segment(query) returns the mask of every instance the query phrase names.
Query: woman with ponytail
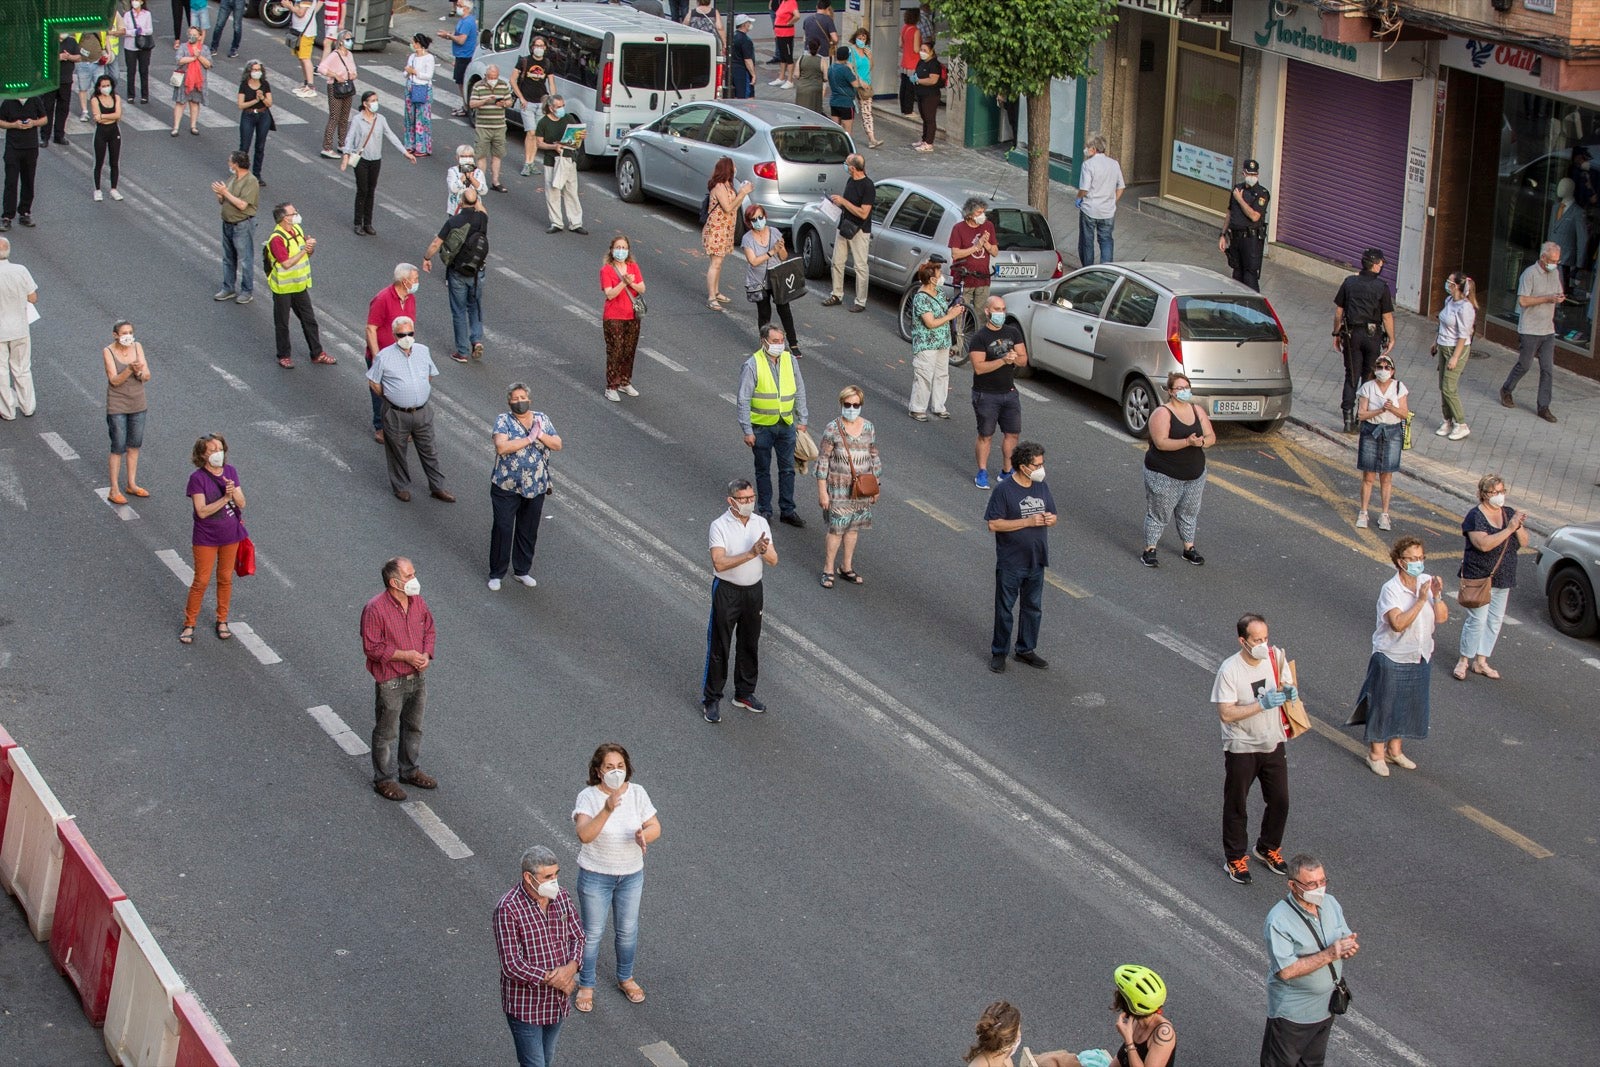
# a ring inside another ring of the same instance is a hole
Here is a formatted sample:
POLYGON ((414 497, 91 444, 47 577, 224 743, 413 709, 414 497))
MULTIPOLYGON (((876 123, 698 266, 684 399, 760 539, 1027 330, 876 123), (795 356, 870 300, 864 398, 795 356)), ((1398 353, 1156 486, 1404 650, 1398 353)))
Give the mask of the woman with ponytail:
POLYGON ((1458 441, 1468 436, 1470 432, 1459 396, 1460 379, 1468 361, 1478 307, 1473 279, 1458 270, 1445 280, 1447 300, 1438 316, 1439 324, 1435 347, 1440 388, 1443 422, 1435 433, 1452 441, 1458 441))

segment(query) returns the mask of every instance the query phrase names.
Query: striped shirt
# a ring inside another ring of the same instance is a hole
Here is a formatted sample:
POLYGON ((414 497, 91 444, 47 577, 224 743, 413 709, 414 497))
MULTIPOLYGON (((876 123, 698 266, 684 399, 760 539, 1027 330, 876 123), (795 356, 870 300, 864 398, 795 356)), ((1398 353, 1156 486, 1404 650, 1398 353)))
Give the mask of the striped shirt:
POLYGON ((545 983, 545 978, 554 970, 581 959, 586 936, 573 899, 564 889, 542 909, 519 883, 503 896, 495 908, 493 922, 501 966, 501 996, 504 1013, 531 1025, 548 1025, 560 1022, 571 1012, 569 995, 545 983))
POLYGON ((503 79, 492 81, 486 79, 477 83, 473 88, 470 97, 474 112, 474 125, 478 131, 504 131, 506 127, 506 109, 502 104, 488 102, 514 97, 508 82, 503 79))

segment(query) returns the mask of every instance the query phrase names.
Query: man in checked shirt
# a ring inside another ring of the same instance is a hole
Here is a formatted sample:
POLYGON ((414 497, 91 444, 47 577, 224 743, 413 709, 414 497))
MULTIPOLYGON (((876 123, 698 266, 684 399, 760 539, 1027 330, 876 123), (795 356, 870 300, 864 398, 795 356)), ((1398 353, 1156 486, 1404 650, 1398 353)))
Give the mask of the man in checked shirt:
POLYGON ((501 1002, 513 1035, 519 1067, 553 1067, 557 1037, 563 1021, 571 1010, 571 999, 585 943, 584 929, 572 897, 558 884, 559 863, 552 850, 534 845, 521 856, 521 881, 501 898, 495 909, 494 926, 501 967, 501 1002))

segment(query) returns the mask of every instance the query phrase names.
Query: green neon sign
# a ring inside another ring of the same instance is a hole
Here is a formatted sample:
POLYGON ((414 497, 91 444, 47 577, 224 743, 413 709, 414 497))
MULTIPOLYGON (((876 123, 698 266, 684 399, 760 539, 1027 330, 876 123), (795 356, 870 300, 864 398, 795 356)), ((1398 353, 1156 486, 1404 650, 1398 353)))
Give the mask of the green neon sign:
POLYGON ((0 98, 26 98, 53 91, 59 87, 59 39, 62 34, 94 31, 108 29, 112 22, 115 0, 0 0, 0 98))

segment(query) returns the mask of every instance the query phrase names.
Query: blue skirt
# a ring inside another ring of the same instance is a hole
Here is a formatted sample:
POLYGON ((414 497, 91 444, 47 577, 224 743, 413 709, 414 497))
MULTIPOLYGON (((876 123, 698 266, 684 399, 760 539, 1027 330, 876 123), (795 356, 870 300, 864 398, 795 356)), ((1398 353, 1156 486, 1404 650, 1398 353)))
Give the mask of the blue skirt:
POLYGON ((1358 448, 1358 469, 1363 472, 1394 473, 1400 469, 1405 426, 1403 422, 1390 425, 1368 420, 1361 423, 1358 448))
POLYGON ((1374 652, 1370 658, 1367 674, 1353 713, 1346 725, 1365 725, 1364 739, 1368 744, 1398 739, 1423 739, 1428 736, 1430 716, 1430 686, 1431 664, 1426 660, 1413 664, 1396 662, 1380 652, 1374 652))

